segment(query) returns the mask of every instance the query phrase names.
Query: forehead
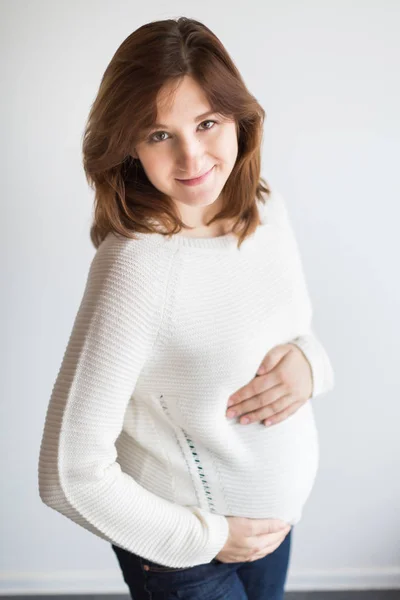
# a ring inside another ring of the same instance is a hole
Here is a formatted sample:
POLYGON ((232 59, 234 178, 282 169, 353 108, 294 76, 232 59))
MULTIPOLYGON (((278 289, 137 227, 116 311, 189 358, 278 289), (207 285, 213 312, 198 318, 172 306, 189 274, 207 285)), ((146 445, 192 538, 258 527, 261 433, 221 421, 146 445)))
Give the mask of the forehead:
POLYGON ((162 87, 157 97, 157 121, 164 123, 179 117, 181 119, 186 117, 193 118, 200 114, 212 110, 211 105, 205 93, 199 84, 191 76, 186 76, 175 82, 169 82, 162 87))

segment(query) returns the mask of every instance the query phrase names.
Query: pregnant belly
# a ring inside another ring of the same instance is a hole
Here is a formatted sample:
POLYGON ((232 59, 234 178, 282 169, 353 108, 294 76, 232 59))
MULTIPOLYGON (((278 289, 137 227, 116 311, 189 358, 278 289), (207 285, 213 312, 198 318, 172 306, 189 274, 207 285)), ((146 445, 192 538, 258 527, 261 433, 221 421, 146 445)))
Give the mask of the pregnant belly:
POLYGON ((230 458, 218 464, 218 458, 213 457, 220 484, 213 488, 219 490, 215 499, 216 510, 228 516, 239 516, 251 518, 280 518, 292 524, 297 523, 300 519, 304 505, 312 489, 318 468, 319 454, 318 436, 311 404, 310 401, 283 422, 268 428, 258 423, 246 426, 235 423, 230 430, 229 440, 232 450, 230 458))

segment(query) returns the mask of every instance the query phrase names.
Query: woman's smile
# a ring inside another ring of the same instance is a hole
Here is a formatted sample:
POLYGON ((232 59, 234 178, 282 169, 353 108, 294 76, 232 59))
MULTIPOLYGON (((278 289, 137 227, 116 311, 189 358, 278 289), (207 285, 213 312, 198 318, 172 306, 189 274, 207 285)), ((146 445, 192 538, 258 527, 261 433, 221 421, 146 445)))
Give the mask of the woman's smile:
POLYGON ((191 179, 177 179, 177 181, 185 185, 193 186, 198 185, 204 182, 208 177, 211 173, 214 168, 215 164, 212 168, 199 177, 191 179))

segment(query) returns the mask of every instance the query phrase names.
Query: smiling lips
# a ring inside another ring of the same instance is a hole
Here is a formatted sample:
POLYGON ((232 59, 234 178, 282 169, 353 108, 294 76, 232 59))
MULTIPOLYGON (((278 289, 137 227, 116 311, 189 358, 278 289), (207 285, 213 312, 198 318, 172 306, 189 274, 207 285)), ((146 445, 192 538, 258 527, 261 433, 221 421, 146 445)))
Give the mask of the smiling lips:
POLYGON ((185 179, 187 180, 179 179, 176 180, 183 184, 190 186, 194 186, 204 182, 209 175, 212 171, 214 167, 214 165, 212 168, 201 176, 193 179, 185 179))

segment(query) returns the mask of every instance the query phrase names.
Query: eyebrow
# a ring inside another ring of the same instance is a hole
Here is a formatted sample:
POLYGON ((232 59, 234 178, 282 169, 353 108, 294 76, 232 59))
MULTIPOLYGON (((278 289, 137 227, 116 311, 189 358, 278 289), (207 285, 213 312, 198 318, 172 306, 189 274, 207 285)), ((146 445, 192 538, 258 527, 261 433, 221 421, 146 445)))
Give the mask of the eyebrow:
MULTIPOLYGON (((216 111, 210 110, 212 111, 208 111, 198 116, 193 120, 196 122, 198 122, 204 119, 208 116, 214 114, 216 114, 216 111)), ((156 128, 168 128, 168 125, 163 124, 159 123, 156 123, 149 128, 152 130, 156 128)))

